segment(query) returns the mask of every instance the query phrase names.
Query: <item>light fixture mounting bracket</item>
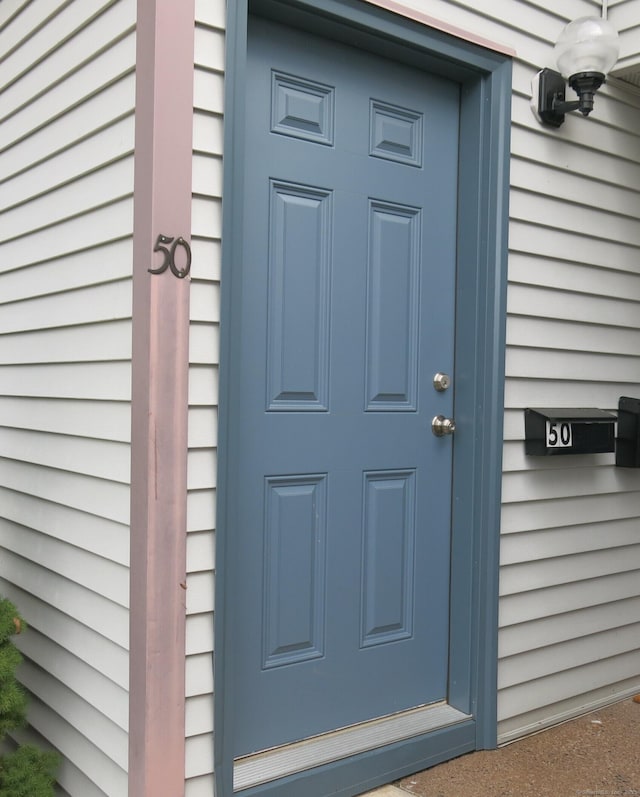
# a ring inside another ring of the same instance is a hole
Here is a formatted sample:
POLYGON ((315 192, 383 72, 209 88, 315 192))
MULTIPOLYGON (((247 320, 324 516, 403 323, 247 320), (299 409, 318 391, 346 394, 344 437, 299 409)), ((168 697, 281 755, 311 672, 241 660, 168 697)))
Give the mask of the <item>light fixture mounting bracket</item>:
POLYGON ((562 75, 554 70, 545 67, 539 74, 539 81, 538 114, 543 123, 558 128, 564 123, 566 111, 578 109, 579 102, 570 103, 565 102, 566 92, 566 83, 562 75), (569 109, 567 105, 573 106, 569 109))
POLYGON ((546 67, 538 75, 538 104, 537 115, 543 123, 557 128, 563 124, 566 113, 579 110, 582 115, 587 116, 593 110, 595 93, 604 81, 605 76, 598 72, 585 72, 572 75, 568 81, 570 86, 578 95, 579 99, 574 101, 566 101, 566 84, 562 74, 546 67))

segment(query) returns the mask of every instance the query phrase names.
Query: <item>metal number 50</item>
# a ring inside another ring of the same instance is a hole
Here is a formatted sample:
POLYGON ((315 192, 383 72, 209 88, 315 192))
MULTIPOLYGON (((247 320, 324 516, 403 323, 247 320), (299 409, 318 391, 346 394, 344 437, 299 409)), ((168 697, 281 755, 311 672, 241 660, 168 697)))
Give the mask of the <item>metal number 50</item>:
POLYGON ((152 274, 161 274, 169 268, 176 277, 181 279, 187 276, 190 270, 192 258, 190 246, 188 242, 182 237, 174 238, 159 234, 153 252, 162 252, 164 256, 162 264, 157 268, 149 268, 148 272, 152 274), (175 257, 176 250, 179 246, 184 249, 186 256, 186 262, 183 269, 178 268, 175 257), (172 244, 169 248, 164 244, 172 244))

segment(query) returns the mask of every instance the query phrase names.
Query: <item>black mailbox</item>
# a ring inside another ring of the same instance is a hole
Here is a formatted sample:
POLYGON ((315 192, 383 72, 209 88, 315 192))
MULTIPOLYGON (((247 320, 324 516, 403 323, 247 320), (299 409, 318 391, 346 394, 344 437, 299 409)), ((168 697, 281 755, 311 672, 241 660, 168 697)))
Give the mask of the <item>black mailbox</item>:
POLYGON ((638 468, 640 467, 640 399, 625 397, 620 397, 618 407, 618 425, 616 447, 616 466, 638 468))
POLYGON ((615 428, 616 416, 609 412, 593 408, 530 408, 525 410, 525 453, 530 456, 569 455, 613 452, 615 448, 615 428))

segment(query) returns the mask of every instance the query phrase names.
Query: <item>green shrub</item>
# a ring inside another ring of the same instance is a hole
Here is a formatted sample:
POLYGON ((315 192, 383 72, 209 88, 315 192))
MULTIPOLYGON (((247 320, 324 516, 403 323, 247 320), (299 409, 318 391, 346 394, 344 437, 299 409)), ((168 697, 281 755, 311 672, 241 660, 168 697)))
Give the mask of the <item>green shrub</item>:
POLYGON ((58 756, 54 753, 42 751, 32 745, 23 745, 13 753, 0 759, 0 796, 5 797, 51 797, 54 793, 53 786, 58 763, 58 756))
MULTIPOLYGON (((15 606, 8 599, 0 599, 0 745, 8 732, 24 726, 26 721, 27 696, 16 679, 16 670, 22 659, 21 654, 12 642, 11 637, 24 629, 25 625, 15 606)), ((13 752, 0 756, 0 797, 54 797, 55 776, 58 764, 58 756, 54 753, 42 751, 31 745, 22 745, 13 752)))

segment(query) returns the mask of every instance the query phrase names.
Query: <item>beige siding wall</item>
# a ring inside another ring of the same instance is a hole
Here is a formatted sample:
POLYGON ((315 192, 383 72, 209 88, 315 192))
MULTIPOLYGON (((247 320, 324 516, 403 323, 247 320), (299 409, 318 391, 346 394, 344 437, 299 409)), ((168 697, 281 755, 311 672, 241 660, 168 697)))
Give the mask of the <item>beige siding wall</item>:
POLYGON ((189 419, 187 581, 187 612, 186 797, 210 797, 213 793, 213 630, 214 546, 217 422, 217 373, 219 341, 219 303, 222 161, 222 131, 224 47, 224 0, 197 0, 196 6, 194 108, 192 240, 193 256, 191 297, 189 419))
POLYGON ((0 118, 0 557, 0 592, 14 599, 31 626, 19 642, 26 659, 20 676, 31 693, 29 736, 56 747, 64 756, 59 779, 65 793, 79 797, 120 797, 126 793, 128 700, 129 410, 130 376, 131 254, 134 120, 135 0, 65 0, 4 0, 0 5, 0 118))

